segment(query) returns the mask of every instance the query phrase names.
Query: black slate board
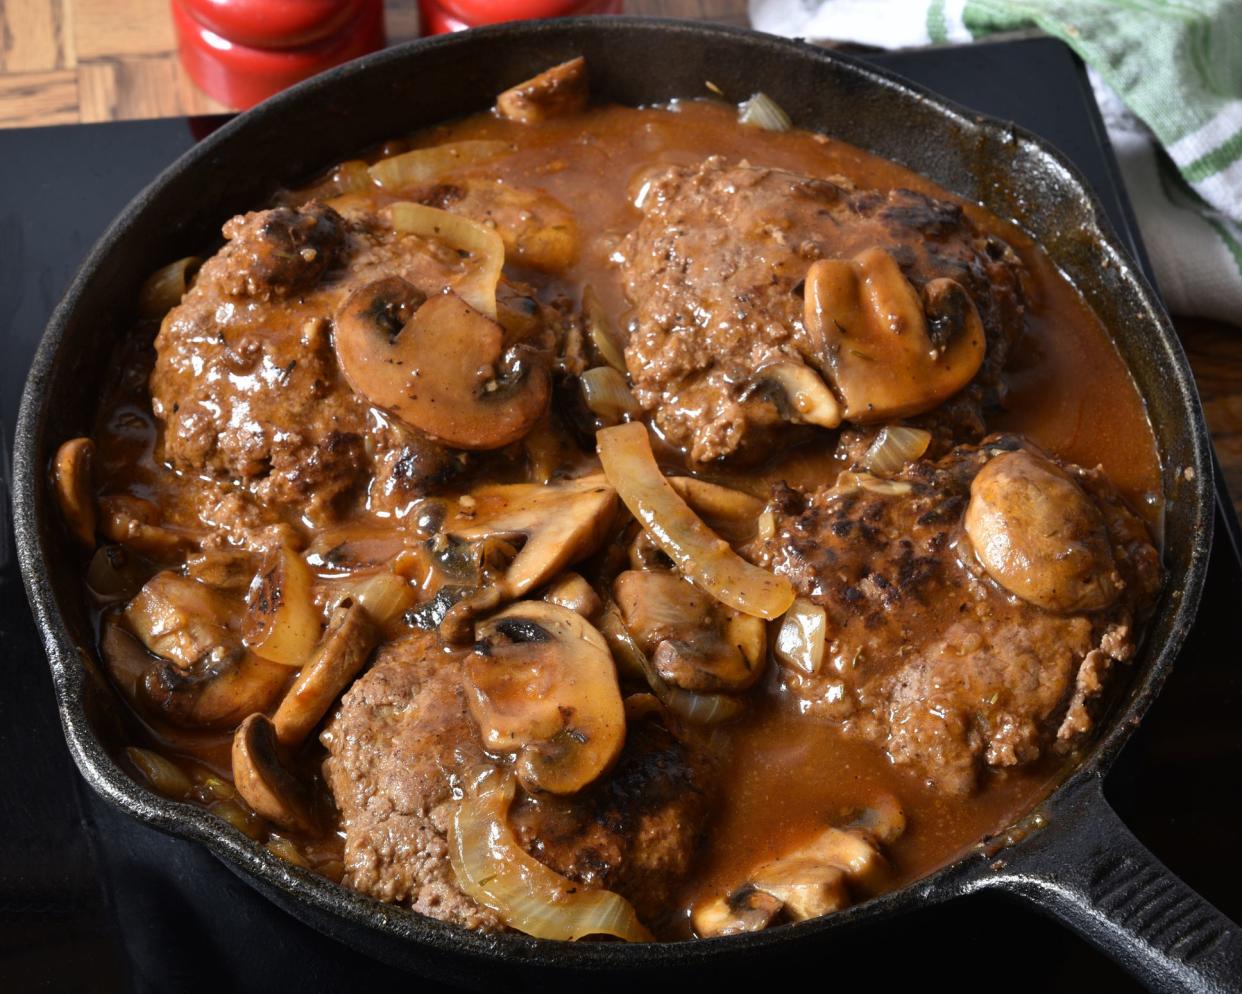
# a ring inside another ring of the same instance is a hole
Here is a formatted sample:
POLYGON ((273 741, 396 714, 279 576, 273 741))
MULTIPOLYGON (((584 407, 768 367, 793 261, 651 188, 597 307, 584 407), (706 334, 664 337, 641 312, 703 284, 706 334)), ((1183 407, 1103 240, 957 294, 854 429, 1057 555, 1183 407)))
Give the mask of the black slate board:
MULTIPOLYGON (((378 965, 302 925, 261 898, 197 846, 151 832, 94 798, 76 775, 64 746, 47 671, 12 558, 7 513, 0 537, 0 726, 0 990, 314 992, 399 984, 434 991, 434 986, 378 965)), ((1235 728, 1242 704, 1242 676, 1233 664, 1233 624, 1242 590, 1236 519, 1221 488, 1217 543, 1199 622, 1168 685, 1109 778, 1109 796, 1136 833, 1173 869, 1235 919, 1242 915, 1242 865, 1235 843, 1242 820, 1242 740, 1235 728)), ((132 195, 215 123, 212 119, 169 119, 0 132, 0 340, 8 353, 0 367, 0 416, 8 444, 26 368, 45 321, 89 245, 132 195)), ((916 913, 855 942, 846 959, 838 948, 818 962, 774 962, 764 979, 829 985, 852 980, 880 982, 881 988, 944 983, 969 992, 1003 984, 1008 991, 1137 989, 1119 969, 1057 925, 990 895, 916 913)), ((1145 264, 1141 243, 1082 66, 1060 42, 1043 39, 871 56, 877 61, 975 110, 1015 121, 1052 141, 1074 160, 1100 195, 1111 221, 1145 264)))

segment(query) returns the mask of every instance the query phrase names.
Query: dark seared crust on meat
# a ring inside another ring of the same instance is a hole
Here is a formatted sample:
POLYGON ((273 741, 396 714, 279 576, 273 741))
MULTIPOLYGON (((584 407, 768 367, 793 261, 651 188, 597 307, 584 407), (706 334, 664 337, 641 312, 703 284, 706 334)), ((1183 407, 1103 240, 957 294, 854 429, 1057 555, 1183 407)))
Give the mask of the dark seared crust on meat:
POLYGON ((730 456, 746 446, 771 444, 781 417, 773 401, 752 387, 753 371, 778 359, 812 354, 803 326, 802 279, 817 259, 848 258, 877 245, 889 251, 918 291, 933 278, 952 277, 969 292, 979 311, 987 337, 987 358, 972 384, 924 420, 945 443, 977 440, 984 431, 981 411, 1001 394, 1000 372, 1022 322, 1021 264, 1009 246, 978 231, 957 205, 904 189, 886 193, 855 191, 845 179, 815 179, 780 170, 732 164, 713 156, 696 166, 674 166, 648 181, 641 202, 642 220, 622 245, 624 283, 634 311, 626 357, 636 396, 668 440, 699 462, 730 456))
MULTIPOLYGON (((452 812, 454 775, 489 762, 467 709, 462 688, 462 652, 446 652, 434 634, 417 632, 382 646, 374 666, 347 692, 321 738, 330 753, 324 764, 325 779, 340 811, 345 840, 345 884, 382 900, 408 904, 416 911, 469 927, 493 931, 503 927, 495 915, 459 891, 447 855, 447 832, 452 812)), ((571 797, 535 799, 520 793, 511 815, 511 824, 530 853, 578 882, 616 890, 630 899, 649 923, 668 908, 667 899, 688 873, 707 812, 708 770, 701 752, 677 739, 655 717, 630 723, 625 751, 606 779, 571 797)))
POLYGON ((882 745, 895 762, 912 765, 942 789, 962 794, 974 789, 980 768, 1030 763, 1051 748, 1069 749, 1092 728, 1091 708, 1114 661, 1128 662, 1136 650, 1136 628, 1151 610, 1162 579, 1158 557, 1145 526, 1126 506, 1100 471, 1063 466, 1101 510, 1122 594, 1107 610, 1088 614, 1056 614, 1011 596, 980 568, 961 528, 974 476, 995 455, 1027 444, 1013 437, 993 436, 979 446, 961 446, 940 460, 912 463, 891 479, 904 494, 828 487, 808 496, 782 486, 775 491, 776 535, 750 549, 752 559, 790 577, 799 593, 826 608, 830 645, 821 671, 812 677, 786 666, 777 670, 781 688, 808 713, 841 723, 847 731, 882 745))
POLYGON ((345 244, 345 230, 340 215, 330 207, 319 203, 312 203, 300 209, 281 207, 235 217, 224 225, 223 233, 229 244, 220 254, 227 260, 226 268, 231 278, 230 288, 233 296, 263 299, 284 295, 313 286, 321 276, 336 265, 345 244))
POLYGON ((675 891, 690 870, 707 813, 710 775, 706 757, 670 733, 659 718, 649 717, 628 723, 625 752, 605 779, 572 798, 526 798, 513 809, 510 821, 526 849, 557 871, 581 883, 617 891, 631 900, 643 921, 658 930, 664 916, 669 915, 675 891))

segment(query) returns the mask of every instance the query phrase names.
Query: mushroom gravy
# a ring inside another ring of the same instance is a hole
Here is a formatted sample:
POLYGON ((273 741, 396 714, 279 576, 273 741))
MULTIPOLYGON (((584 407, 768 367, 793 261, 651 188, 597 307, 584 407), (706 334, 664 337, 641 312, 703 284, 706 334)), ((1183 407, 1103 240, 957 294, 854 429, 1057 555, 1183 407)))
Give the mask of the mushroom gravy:
POLYGON ((126 702, 133 743, 123 761, 163 793, 206 805, 279 855, 371 894, 463 925, 557 937, 687 938, 743 931, 830 912, 932 872, 1022 817, 1063 775, 1092 726, 1113 662, 1128 662, 1159 585, 1160 464, 1142 401, 1100 321, 1039 248, 1018 229, 897 165, 821 135, 740 124, 736 107, 708 99, 651 108, 583 107, 574 70, 502 96, 497 110, 388 143, 226 228, 229 245, 209 261, 158 273, 110 373, 90 451, 61 449, 55 472, 70 528, 95 547, 86 582, 108 670, 126 702), (515 912, 519 886, 533 888, 553 913, 515 912), (490 830, 489 854, 470 841, 490 830))

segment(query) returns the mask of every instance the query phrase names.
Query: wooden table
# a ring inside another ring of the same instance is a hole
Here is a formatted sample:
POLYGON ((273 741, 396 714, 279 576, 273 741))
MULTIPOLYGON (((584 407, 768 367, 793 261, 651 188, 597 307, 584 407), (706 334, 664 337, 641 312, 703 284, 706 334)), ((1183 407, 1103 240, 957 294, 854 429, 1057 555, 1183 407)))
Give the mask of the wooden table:
MULTIPOLYGON (((213 112, 225 109, 196 90, 179 66, 167 0, 0 0, 0 127, 61 124, 213 112)), ((1199 319, 1179 318, 1175 322, 1195 371, 1216 447, 1232 494, 1242 498, 1242 328, 1199 319)), ((628 13, 708 19, 746 24, 746 0, 628 0, 628 13)), ((418 36, 416 0, 386 0, 389 39, 395 43, 418 36)), ((1242 512, 1242 499, 1235 499, 1235 507, 1242 512)))

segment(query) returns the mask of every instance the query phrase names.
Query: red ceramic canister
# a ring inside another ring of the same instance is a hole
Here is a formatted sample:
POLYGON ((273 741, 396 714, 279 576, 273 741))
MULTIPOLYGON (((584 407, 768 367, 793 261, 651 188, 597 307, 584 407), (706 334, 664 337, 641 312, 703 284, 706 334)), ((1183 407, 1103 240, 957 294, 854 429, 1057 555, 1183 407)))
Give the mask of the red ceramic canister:
POLYGON ((206 94, 229 106, 242 109, 322 70, 384 47, 383 0, 172 0, 172 11, 181 60, 192 79, 206 94))
POLYGON ((419 0, 423 34, 437 34, 508 21, 592 14, 613 14, 622 12, 623 0, 419 0))

